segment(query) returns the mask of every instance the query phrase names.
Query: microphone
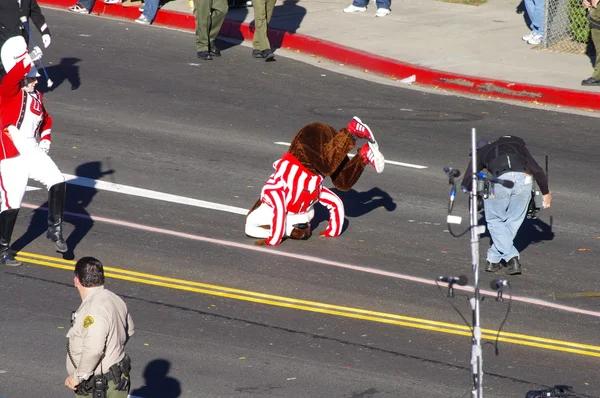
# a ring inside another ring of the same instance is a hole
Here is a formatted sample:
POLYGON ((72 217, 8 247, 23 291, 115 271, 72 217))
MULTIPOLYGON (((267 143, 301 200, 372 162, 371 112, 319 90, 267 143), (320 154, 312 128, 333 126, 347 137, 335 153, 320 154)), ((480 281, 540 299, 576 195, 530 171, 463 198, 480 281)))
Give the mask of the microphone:
POLYGON ((439 276, 437 279, 438 281, 447 283, 452 284, 457 284, 461 286, 463 286, 467 285, 468 281, 467 277, 463 275, 461 275, 457 277, 449 276, 439 276))
POLYGON ((457 178, 461 175, 461 173, 458 169, 454 169, 450 167, 447 167, 443 169, 450 177, 457 178))
POLYGON ((481 179, 485 179, 493 183, 496 183, 501 185, 509 189, 514 187, 514 182, 509 180, 506 180, 491 176, 489 176, 482 172, 481 172, 476 176, 481 179))
POLYGON ((494 280, 490 282, 490 288, 493 290, 499 290, 506 286, 509 286, 509 281, 504 279, 500 279, 498 280, 494 280))

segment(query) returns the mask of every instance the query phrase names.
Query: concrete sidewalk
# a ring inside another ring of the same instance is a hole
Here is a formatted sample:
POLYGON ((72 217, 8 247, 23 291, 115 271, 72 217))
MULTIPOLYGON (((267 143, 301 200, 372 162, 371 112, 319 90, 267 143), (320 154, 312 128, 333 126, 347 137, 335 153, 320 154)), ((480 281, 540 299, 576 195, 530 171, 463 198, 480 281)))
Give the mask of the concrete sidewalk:
MULTIPOLYGON (((399 81, 415 74, 416 84, 484 96, 513 99, 600 111, 600 87, 582 87, 580 81, 592 75, 593 67, 590 58, 584 55, 554 53, 535 49, 520 39, 529 32, 523 15, 517 13, 517 2, 513 0, 489 0, 487 4, 475 6, 447 3, 435 0, 392 0, 392 14, 381 18, 374 17, 376 7, 371 3, 366 13, 344 14, 343 10, 352 0, 278 0, 270 26, 273 45, 313 54, 382 74, 399 81)), ((155 24, 194 30, 194 20, 187 0, 172 0, 159 10, 155 24)), ((225 36, 242 39, 252 38, 250 25, 253 20, 253 7, 231 8, 221 33, 225 36)), ((107 5, 98 0, 93 12, 102 14, 135 19, 139 14, 138 8, 107 5)), ((62 6, 73 4, 68 0, 39 0, 41 5, 62 6)))

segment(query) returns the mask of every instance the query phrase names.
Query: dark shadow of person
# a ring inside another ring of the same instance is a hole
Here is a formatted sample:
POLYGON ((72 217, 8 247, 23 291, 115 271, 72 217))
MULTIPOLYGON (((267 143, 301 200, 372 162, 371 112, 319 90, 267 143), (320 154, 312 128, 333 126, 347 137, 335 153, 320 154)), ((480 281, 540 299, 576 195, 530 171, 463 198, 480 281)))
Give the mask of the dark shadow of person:
POLYGON ((143 376, 146 384, 143 387, 136 389, 129 394, 132 396, 136 396, 146 398, 176 398, 180 396, 181 392, 180 382, 176 379, 168 376, 170 368, 170 362, 163 359, 158 359, 150 362, 145 368, 143 376))
MULTIPOLYGON (((368 191, 362 192, 358 192, 354 189, 344 192, 334 188, 332 191, 339 196, 344 204, 345 217, 356 218, 368 213, 380 207, 382 207, 389 212, 394 211, 397 206, 389 194, 379 188, 373 188, 368 191)), ((315 215, 311 224, 311 230, 315 231, 321 222, 329 222, 329 214, 328 209, 324 206, 315 206, 315 215)), ((342 231, 345 231, 349 225, 349 221, 346 219, 342 231)))
MULTIPOLYGON (((70 223, 75 227, 66 240, 68 251, 62 254, 64 259, 71 260, 75 258, 74 250, 81 241, 93 227, 94 223, 86 209, 98 191, 93 188, 93 180, 100 179, 102 176, 114 173, 114 170, 102 171, 101 162, 95 161, 79 165, 75 172, 81 184, 77 185, 72 183, 77 183, 77 179, 68 182, 67 192, 65 204, 65 216, 63 222, 68 218, 70 223)), ((31 220, 28 228, 24 234, 11 245, 13 249, 18 252, 40 236, 45 236, 48 227, 47 218, 47 210, 48 202, 46 202, 37 209, 33 210, 31 220)))
POLYGON ((298 5, 300 0, 284 0, 282 4, 274 8, 269 28, 275 30, 270 30, 268 35, 269 41, 273 50, 281 48, 286 34, 293 34, 297 32, 307 12, 305 8, 298 5))
MULTIPOLYGON (((529 245, 553 240, 555 235, 552 229, 553 218, 550 216, 550 224, 548 224, 538 218, 534 219, 525 219, 521 225, 513 242, 515 247, 519 253, 523 252, 529 245)), ((487 227, 484 233, 480 235, 480 238, 489 238, 489 245, 484 249, 487 254, 487 249, 494 243, 487 227)), ((485 217, 482 213, 482 216, 479 220, 479 225, 486 225, 485 217)))
POLYGON ((531 26, 531 20, 527 12, 524 1, 522 0, 519 3, 516 8, 516 13, 518 14, 522 14, 523 16, 524 22, 528 28, 531 26))
POLYGON ((71 85, 71 90, 75 90, 79 88, 81 84, 79 70, 79 65, 76 64, 82 60, 75 58, 70 58, 62 58, 59 64, 48 66, 46 69, 48 76, 53 82, 52 87, 48 87, 48 85, 42 70, 39 71, 42 76, 38 81, 38 85, 36 87, 40 92, 45 93, 53 90, 60 86, 64 81, 68 81, 71 85))

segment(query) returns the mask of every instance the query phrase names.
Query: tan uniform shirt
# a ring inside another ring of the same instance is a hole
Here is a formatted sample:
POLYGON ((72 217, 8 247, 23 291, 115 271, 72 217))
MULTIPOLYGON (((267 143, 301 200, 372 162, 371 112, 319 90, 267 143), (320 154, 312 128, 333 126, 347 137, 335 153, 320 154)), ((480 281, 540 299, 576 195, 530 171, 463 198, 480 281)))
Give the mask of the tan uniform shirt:
POLYGON ((66 366, 69 376, 74 374, 81 379, 86 379, 93 374, 107 373, 111 366, 124 358, 124 347, 128 337, 134 334, 134 323, 123 300, 115 294, 101 286, 90 289, 89 293, 76 312, 76 320, 67 335, 71 356, 75 363, 76 369, 67 353, 66 366), (104 352, 104 357, 100 363, 100 358, 104 352))

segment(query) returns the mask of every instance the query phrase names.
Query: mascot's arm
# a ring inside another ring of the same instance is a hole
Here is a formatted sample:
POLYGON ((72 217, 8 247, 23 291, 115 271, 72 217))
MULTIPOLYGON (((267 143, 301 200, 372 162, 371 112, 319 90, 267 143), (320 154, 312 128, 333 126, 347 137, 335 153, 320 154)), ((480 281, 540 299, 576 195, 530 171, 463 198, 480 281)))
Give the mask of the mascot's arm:
POLYGON ((361 156, 357 154, 354 158, 345 160, 331 176, 334 186, 341 191, 345 192, 351 189, 359 179, 365 169, 366 165, 361 156))
POLYGON ((355 139, 345 127, 338 132, 332 127, 319 122, 306 125, 294 138, 290 146, 292 154, 303 163, 308 162, 321 174, 325 176, 331 176, 338 168, 343 161, 347 159, 347 155, 355 146, 355 139))
POLYGON ((285 231, 285 226, 287 211, 287 206, 285 200, 285 193, 282 188, 277 189, 265 190, 263 193, 263 200, 273 208, 273 216, 271 234, 267 239, 255 242, 256 245, 261 245, 262 241, 266 245, 271 246, 275 246, 280 244, 283 238, 285 231))
POLYGON ((321 236, 334 237, 338 236, 341 234, 345 216, 343 202, 337 195, 327 188, 323 187, 321 194, 319 197, 319 203, 320 203, 328 208, 330 217, 328 226, 325 231, 320 233, 321 236))

